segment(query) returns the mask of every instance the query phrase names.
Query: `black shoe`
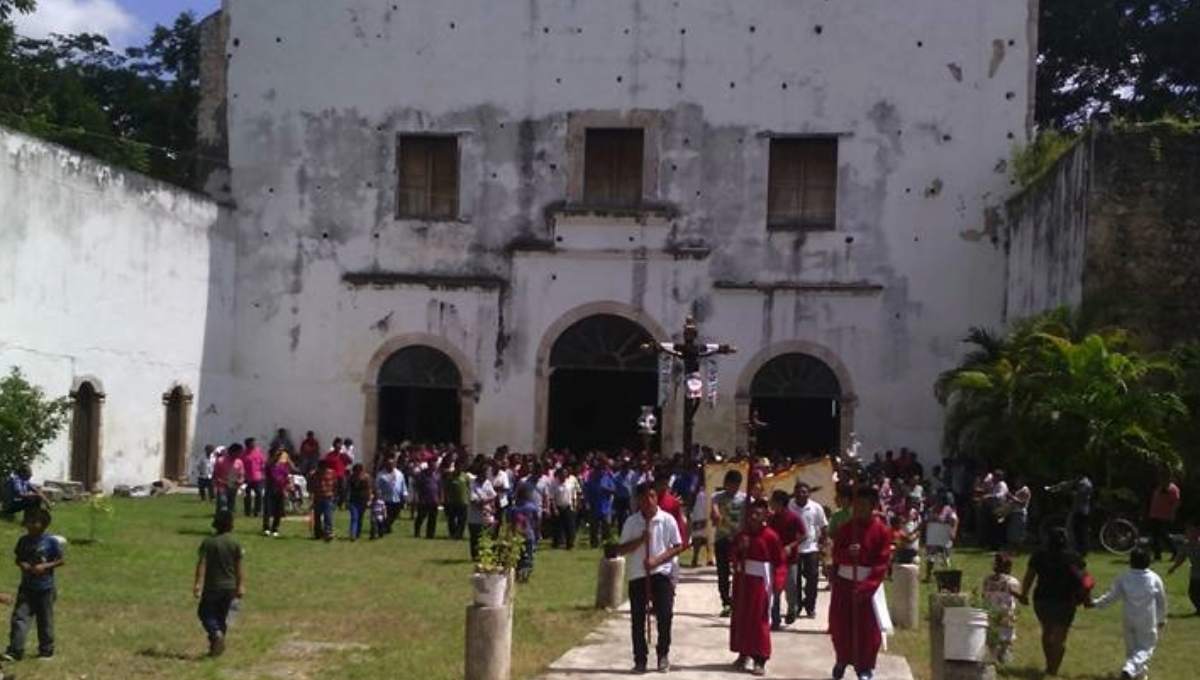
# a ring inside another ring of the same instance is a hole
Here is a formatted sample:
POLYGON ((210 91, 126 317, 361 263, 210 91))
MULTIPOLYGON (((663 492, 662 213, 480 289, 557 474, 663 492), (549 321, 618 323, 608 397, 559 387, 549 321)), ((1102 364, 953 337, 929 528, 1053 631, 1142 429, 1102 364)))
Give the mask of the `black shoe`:
POLYGON ((630 673, 637 674, 643 674, 647 673, 647 666, 645 662, 636 662, 630 673))
POLYGON ((846 668, 846 664, 835 664, 832 670, 831 675, 834 680, 842 680, 844 676, 846 668))
POLYGON ((220 631, 210 636, 210 644, 209 655, 212 657, 217 657, 222 655, 225 650, 225 642, 224 635, 220 631))
POLYGON ((658 657, 657 662, 657 671, 660 673, 666 673, 670 671, 671 667, 669 656, 664 654, 658 657))
POLYGON ((784 622, 789 625, 793 624, 796 620, 797 617, 795 613, 789 613, 784 617, 784 622))

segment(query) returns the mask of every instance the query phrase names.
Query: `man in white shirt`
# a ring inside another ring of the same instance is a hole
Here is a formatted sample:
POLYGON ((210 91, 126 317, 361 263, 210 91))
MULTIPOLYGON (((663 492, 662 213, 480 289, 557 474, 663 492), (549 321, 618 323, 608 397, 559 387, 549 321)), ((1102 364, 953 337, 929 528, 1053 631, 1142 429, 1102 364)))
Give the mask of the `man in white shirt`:
POLYGON ((647 671, 648 651, 646 617, 648 605, 653 605, 657 627, 657 670, 664 673, 670 670, 669 657, 674 598, 674 577, 678 570, 677 556, 685 549, 677 523, 671 515, 659 509, 657 495, 652 484, 642 483, 637 486, 634 497, 638 510, 627 518, 621 531, 619 553, 628 556, 626 563, 631 616, 631 627, 635 674, 647 671))
MULTIPOLYGON (((795 484, 793 498, 787 507, 801 517, 807 534, 798 547, 798 565, 795 582, 786 585, 789 590, 787 600, 789 604, 798 603, 804 610, 805 618, 815 618, 819 573, 821 560, 820 552, 827 539, 828 521, 823 507, 810 497, 810 486, 802 481, 795 484)), ((798 608, 788 612, 784 620, 789 624, 793 622, 799 613, 798 608)))
POLYGON ((565 467, 560 467, 555 472, 549 488, 550 501, 550 514, 553 521, 553 548, 563 547, 569 550, 573 549, 577 530, 577 513, 581 490, 577 478, 565 467))

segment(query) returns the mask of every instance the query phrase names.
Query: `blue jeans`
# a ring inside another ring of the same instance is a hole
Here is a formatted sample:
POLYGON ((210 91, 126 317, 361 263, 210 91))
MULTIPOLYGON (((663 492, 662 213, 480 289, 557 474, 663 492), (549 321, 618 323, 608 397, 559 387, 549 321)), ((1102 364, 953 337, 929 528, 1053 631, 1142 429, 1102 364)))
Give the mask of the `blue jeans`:
POLYGON ((314 523, 314 531, 318 537, 325 538, 331 538, 333 535, 333 523, 334 503, 333 499, 323 499, 315 501, 313 505, 314 523))
POLYGON ((348 507, 350 518, 349 533, 350 539, 357 539, 361 533, 363 516, 366 510, 366 505, 362 503, 350 502, 348 507))
POLYGON ((53 656, 55 650, 54 641, 54 603, 56 599, 56 588, 38 591, 19 588, 11 619, 10 641, 7 653, 16 658, 20 658, 24 655, 25 644, 31 621, 36 619, 39 652, 40 656, 53 656))
POLYGON ((227 621, 230 608, 235 596, 235 590, 222 590, 218 591, 203 591, 198 606, 197 615, 210 640, 219 633, 223 635, 227 630, 227 621))

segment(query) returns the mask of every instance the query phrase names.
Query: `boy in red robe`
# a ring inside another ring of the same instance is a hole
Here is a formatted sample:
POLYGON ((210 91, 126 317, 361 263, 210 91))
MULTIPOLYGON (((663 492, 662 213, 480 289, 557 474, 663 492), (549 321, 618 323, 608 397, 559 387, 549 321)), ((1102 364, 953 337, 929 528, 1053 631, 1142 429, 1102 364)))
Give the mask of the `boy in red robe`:
POLYGON ((771 656, 770 620, 769 611, 772 598, 782 592, 787 576, 787 563, 781 539, 767 524, 768 504, 763 498, 748 501, 748 513, 745 524, 733 538, 731 549, 731 569, 733 573, 733 594, 734 604, 730 627, 730 649, 738 654, 733 666, 738 670, 745 670, 747 659, 753 659, 752 674, 762 676, 765 672, 765 663, 771 656))
POLYGON ((659 508, 671 515, 676 520, 685 550, 690 546, 688 530, 688 525, 684 516, 682 503, 670 490, 669 486, 670 476, 670 470, 666 468, 660 468, 655 473, 653 485, 657 495, 659 508))
POLYGON ((882 641, 882 634, 876 615, 873 599, 886 574, 892 550, 891 531, 874 513, 878 500, 878 492, 868 486, 855 491, 851 518, 840 526, 834 537, 832 554, 834 567, 829 619, 831 636, 836 655, 832 676, 836 680, 843 678, 847 666, 853 665, 859 680, 871 680, 882 641))

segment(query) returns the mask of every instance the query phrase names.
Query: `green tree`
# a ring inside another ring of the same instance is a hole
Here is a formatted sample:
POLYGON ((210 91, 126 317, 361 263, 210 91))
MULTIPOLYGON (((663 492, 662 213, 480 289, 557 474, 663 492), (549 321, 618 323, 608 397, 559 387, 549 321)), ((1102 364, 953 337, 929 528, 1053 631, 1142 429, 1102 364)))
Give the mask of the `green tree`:
POLYGON ((1179 468, 1181 461, 1173 434, 1177 423, 1185 414, 1184 402, 1176 391, 1179 373, 1174 362, 1143 355, 1131 347, 1124 332, 1112 329, 1089 331, 1088 315, 1059 308, 1020 323, 1004 338, 974 328, 966 340, 978 347, 957 367, 940 375, 934 391, 946 410, 944 447, 949 454, 967 456, 1017 469, 1039 478, 1059 478, 1101 465, 1105 482, 1160 467, 1179 468))
POLYGON ((1039 51, 1036 90, 1036 119, 1043 128, 1068 129, 1080 127, 1093 113, 1104 109, 1123 119, 1146 121, 1170 115, 1183 118, 1200 115, 1200 60, 1196 56, 1196 40, 1200 35, 1200 0, 1041 0, 1039 15, 1039 51))
POLYGON ((0 380, 0 475, 7 476, 24 464, 32 464, 45 456, 44 447, 58 435, 66 424, 71 404, 67 397, 48 399, 40 388, 30 384, 18 368, 13 367, 8 375, 0 380))
MULTIPOLYGON (((105 37, 96 34, 56 35, 42 41, 15 36, 8 21, 0 17, 0 123, 91 155, 109 163, 142 172, 189 188, 195 185, 196 112, 199 100, 199 30, 193 14, 184 12, 170 27, 157 26, 146 46, 114 52, 105 37)), ((20 0, 22 6, 32 7, 32 1, 20 0)), ((14 0, 0 0, 1 9, 14 0)))

